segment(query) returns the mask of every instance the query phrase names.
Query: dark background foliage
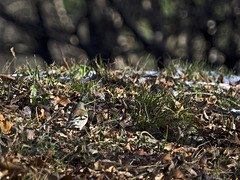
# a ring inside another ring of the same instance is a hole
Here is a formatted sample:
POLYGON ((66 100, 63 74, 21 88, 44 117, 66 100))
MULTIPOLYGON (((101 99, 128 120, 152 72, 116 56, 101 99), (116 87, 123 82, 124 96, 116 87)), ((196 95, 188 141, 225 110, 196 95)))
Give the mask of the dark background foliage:
POLYGON ((223 64, 239 73, 240 69, 240 2, 237 0, 177 0, 128 0, 0 0, 0 56, 2 67, 8 62, 9 68, 6 70, 13 71, 15 67, 35 58, 41 65, 41 60, 45 60, 49 65, 53 62, 62 63, 63 58, 90 61, 98 55, 115 63, 118 68, 127 65, 137 65, 140 67, 144 66, 155 69, 169 62, 169 59, 180 58, 192 61, 200 61, 205 60, 215 65, 221 65, 223 64), (17 57, 13 62, 10 51, 10 47, 14 47, 17 57))

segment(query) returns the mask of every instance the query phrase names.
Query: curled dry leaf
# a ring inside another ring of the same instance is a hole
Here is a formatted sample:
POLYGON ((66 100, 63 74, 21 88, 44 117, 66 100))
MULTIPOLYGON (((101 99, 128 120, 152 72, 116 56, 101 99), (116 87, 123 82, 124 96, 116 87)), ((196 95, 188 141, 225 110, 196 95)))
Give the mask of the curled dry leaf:
POLYGON ((8 121, 1 121, 1 127, 2 133, 6 134, 10 134, 11 132, 12 123, 8 121))
POLYGON ((113 165, 106 165, 105 167, 105 171, 111 173, 113 172, 115 168, 114 167, 113 165))
POLYGON ((130 143, 126 143, 128 144, 124 147, 131 152, 131 148, 130 143))
POLYGON ((70 99, 65 96, 61 95, 58 96, 54 99, 58 102, 56 103, 58 103, 62 105, 62 106, 66 106, 68 104, 72 102, 69 100, 70 99))
POLYGON ((41 114, 39 116, 39 120, 42 120, 40 121, 44 120, 45 114, 45 110, 43 109, 41 109, 41 114))
POLYGON ((5 120, 4 116, 0 113, 0 121, 4 121, 5 120))

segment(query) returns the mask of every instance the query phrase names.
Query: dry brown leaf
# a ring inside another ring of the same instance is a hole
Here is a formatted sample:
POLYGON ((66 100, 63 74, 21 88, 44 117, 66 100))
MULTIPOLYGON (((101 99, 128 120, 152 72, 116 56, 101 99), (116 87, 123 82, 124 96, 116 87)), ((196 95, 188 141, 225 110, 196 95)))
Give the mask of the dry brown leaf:
POLYGON ((204 87, 209 90, 214 90, 214 87, 211 85, 205 85, 204 87))
POLYGON ((5 120, 4 116, 0 113, 0 121, 4 121, 5 120))
POLYGON ((240 145, 240 141, 236 133, 235 136, 234 134, 232 138, 231 136, 231 139, 229 141, 234 144, 240 145))
POLYGON ((198 174, 197 173, 193 168, 189 166, 185 166, 185 168, 188 172, 194 176, 198 177, 197 176, 198 174))
POLYGON ((109 130, 104 130, 102 133, 102 134, 104 137, 108 137, 113 133, 109 130))
POLYGON ((114 166, 112 165, 106 165, 105 168, 105 172, 107 172, 112 173, 114 170, 114 166))
POLYGON ((120 134, 116 133, 116 139, 119 140, 119 135, 120 134))
POLYGON ((207 159, 208 158, 204 157, 200 159, 200 166, 204 167, 207 166, 207 159))
POLYGON ((169 143, 165 145, 164 150, 171 151, 173 149, 174 143, 169 143))
POLYGON ((169 154, 166 154, 163 159, 166 161, 172 161, 172 159, 169 154))
POLYGON ((115 87, 115 92, 118 94, 122 94, 124 91, 124 89, 116 88, 115 87))
POLYGON ((103 113, 103 115, 104 119, 108 119, 108 113, 103 113))
POLYGON ((100 164, 99 160, 94 163, 95 170, 99 170, 100 164))
POLYGON ((155 180, 163 180, 164 178, 164 174, 162 173, 160 173, 156 175, 154 179, 155 180))
POLYGON ((39 167, 44 167, 48 168, 50 166, 48 164, 39 157, 36 157, 32 160, 32 164, 39 167))
POLYGON ((176 169, 172 169, 170 173, 170 175, 171 173, 175 180, 176 179, 186 179, 184 175, 181 171, 176 169))
POLYGON ((133 138, 134 134, 132 133, 128 133, 128 138, 133 138))
POLYGON ((47 151, 47 155, 48 157, 52 157, 54 153, 52 149, 48 149, 47 151))
POLYGON ((4 169, 7 169, 11 171, 18 171, 22 173, 25 173, 25 168, 21 166, 16 165, 5 159, 4 158, 3 156, 0 156, 0 167, 4 169))
POLYGON ((1 121, 1 128, 3 133, 6 134, 10 134, 11 132, 12 123, 8 121, 1 121))
POLYGON ((96 114, 95 116, 95 120, 98 122, 100 122, 102 115, 100 114, 96 114))
POLYGON ((179 148, 177 148, 172 151, 172 153, 180 151, 184 148, 181 147, 179 148))
POLYGON ((207 167, 205 167, 204 166, 203 171, 211 172, 216 171, 207 167))
POLYGON ((171 81, 167 81, 167 87, 171 87, 175 85, 175 83, 171 81))
POLYGON ((27 134, 27 139, 30 140, 34 140, 35 136, 35 134, 34 130, 28 129, 26 130, 27 134))
POLYGON ((2 170, 4 171, 0 171, 0 179, 1 179, 8 174, 8 170, 2 170))
POLYGON ((175 102, 175 106, 181 110, 179 111, 183 111, 184 109, 184 108, 180 102, 176 100, 173 102, 175 102))
POLYGON ((131 147, 129 142, 125 147, 127 150, 131 151, 131 147))
POLYGON ((32 115, 32 111, 30 107, 29 106, 25 106, 21 111, 21 112, 24 116, 25 118, 30 119, 31 119, 32 115))
POLYGON ((217 83, 224 83, 225 81, 224 80, 224 76, 222 75, 220 75, 217 80, 217 83))
POLYGON ((63 106, 65 106, 70 103, 72 102, 68 99, 70 98, 65 97, 67 96, 59 95, 59 96, 54 99, 58 102, 56 103, 58 103, 63 106))
POLYGON ((45 110, 43 109, 41 109, 41 114, 39 116, 39 120, 43 121, 45 116, 45 110))
POLYGON ((235 147, 233 150, 233 154, 240 154, 240 147, 235 147))
POLYGON ((119 123, 122 128, 124 129, 129 125, 125 122, 121 122, 119 123))
POLYGON ((146 154, 147 153, 143 150, 145 149, 141 149, 138 151, 138 155, 142 156, 146 154))
POLYGON ((236 86, 240 84, 240 80, 234 83, 230 83, 230 85, 235 86, 236 86))

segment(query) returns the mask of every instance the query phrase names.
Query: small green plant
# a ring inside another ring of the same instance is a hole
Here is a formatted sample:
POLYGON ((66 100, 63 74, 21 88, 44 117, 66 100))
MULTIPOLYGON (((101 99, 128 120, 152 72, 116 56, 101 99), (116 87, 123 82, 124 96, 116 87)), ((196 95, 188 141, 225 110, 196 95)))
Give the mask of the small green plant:
POLYGON ((37 96, 38 84, 34 82, 32 86, 30 88, 30 96, 29 94, 30 100, 30 104, 31 102, 34 106, 36 104, 37 96))
POLYGON ((162 146, 162 151, 163 151, 167 142, 168 134, 168 125, 166 128, 166 132, 165 139, 162 146))

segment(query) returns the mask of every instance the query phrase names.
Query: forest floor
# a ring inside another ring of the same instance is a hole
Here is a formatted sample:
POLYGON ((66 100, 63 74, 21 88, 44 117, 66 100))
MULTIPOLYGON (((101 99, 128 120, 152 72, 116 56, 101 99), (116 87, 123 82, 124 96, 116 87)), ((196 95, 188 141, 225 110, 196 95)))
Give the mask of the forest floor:
POLYGON ((58 179, 62 180, 93 179, 189 179, 237 179, 240 175, 240 116, 239 112, 240 106, 240 98, 239 81, 225 83, 225 77, 221 74, 209 75, 197 65, 189 65, 186 69, 177 68, 173 66, 158 72, 143 72, 130 70, 120 71, 115 71, 105 66, 97 64, 95 70, 88 66, 77 64, 70 65, 66 63, 66 67, 50 66, 46 72, 41 72, 37 65, 35 70, 27 66, 16 77, 0 74, 0 119, 1 123, 0 150, 0 179, 58 179), (80 131, 76 129, 70 130, 64 130, 73 106, 80 101, 86 104, 89 120, 85 127, 80 131))

